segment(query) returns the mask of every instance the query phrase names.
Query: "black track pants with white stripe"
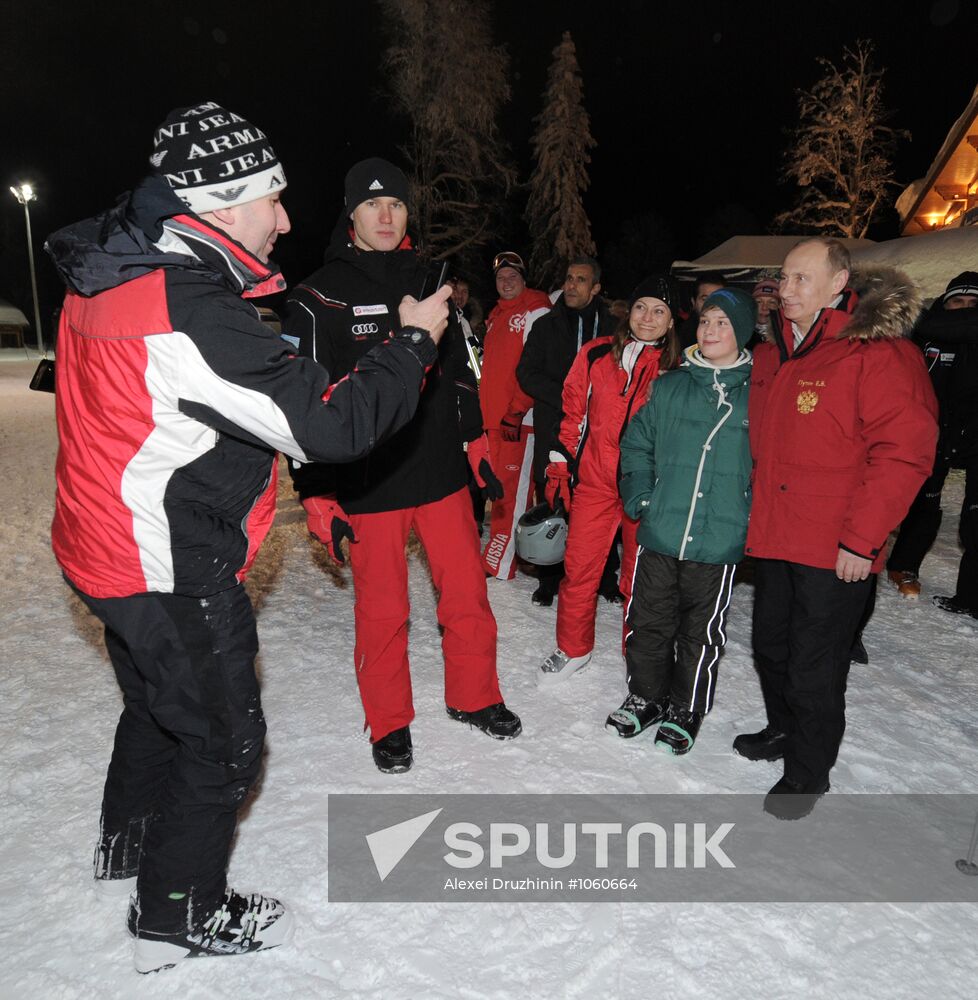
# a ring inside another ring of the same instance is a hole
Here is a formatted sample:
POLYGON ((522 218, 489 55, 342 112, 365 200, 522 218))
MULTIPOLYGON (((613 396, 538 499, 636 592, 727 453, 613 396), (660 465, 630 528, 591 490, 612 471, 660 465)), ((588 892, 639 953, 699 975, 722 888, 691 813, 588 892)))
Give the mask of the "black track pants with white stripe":
POLYGON ((626 660, 629 691, 649 699, 658 700, 666 696, 678 707, 704 714, 710 710, 714 699, 718 668, 726 640, 726 620, 736 568, 734 564, 713 564, 682 560, 640 548, 631 600, 627 611, 626 660))

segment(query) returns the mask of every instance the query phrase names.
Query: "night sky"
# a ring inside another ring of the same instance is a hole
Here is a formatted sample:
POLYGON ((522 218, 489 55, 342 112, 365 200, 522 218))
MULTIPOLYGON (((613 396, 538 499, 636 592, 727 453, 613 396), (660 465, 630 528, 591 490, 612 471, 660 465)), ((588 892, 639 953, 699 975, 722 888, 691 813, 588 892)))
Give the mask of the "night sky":
MULTIPOLYGON (((40 248, 48 232, 108 206, 144 173, 153 129, 171 108, 215 99, 267 131, 289 177, 285 197, 294 232, 280 241, 275 255, 291 283, 315 269, 342 201, 342 177, 353 162, 370 154, 396 158, 406 130, 389 115, 380 57, 388 40, 374 0, 285 0, 278 4, 217 0, 114 0, 66 2, 0 0, 0 49, 6 99, 0 108, 0 191, 0 295, 31 313, 22 209, 5 190, 9 183, 32 181, 40 198, 31 208, 45 318, 61 298, 58 281, 40 248)), ((523 180, 530 174, 528 143, 553 48, 568 28, 576 41, 595 148, 586 203, 600 252, 628 221, 652 210, 670 230, 677 258, 710 250, 711 225, 726 206, 760 231, 793 199, 791 189, 778 183, 781 152, 796 112, 796 88, 810 86, 820 75, 815 56, 840 60, 844 46, 864 37, 877 43, 877 63, 887 68, 885 101, 894 113, 892 124, 914 134, 898 153, 895 172, 901 186, 924 174, 978 81, 978 0, 917 0, 902 4, 832 0, 808 3, 610 0, 601 4, 496 0, 493 9, 495 41, 506 45, 511 58, 512 100, 501 121, 523 180)), ((892 213, 871 236, 897 236, 892 213)), ((517 220, 514 241, 525 242, 517 220)))

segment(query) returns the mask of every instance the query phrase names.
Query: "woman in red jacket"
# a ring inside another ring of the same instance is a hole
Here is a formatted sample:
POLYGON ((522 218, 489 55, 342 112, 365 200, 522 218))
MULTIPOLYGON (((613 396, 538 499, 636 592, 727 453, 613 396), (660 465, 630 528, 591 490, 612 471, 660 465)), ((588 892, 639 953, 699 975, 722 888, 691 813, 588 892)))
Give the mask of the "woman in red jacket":
POLYGON ((596 601, 604 560, 618 529, 622 527, 623 549, 620 587, 628 604, 636 555, 636 522, 624 515, 618 489, 619 441, 632 415, 646 402, 653 378, 678 364, 680 351, 672 309, 676 297, 666 276, 653 276, 642 281, 629 298, 629 313, 612 336, 597 338, 580 350, 564 384, 562 403, 564 412, 558 436, 562 452, 551 452, 546 493, 552 507, 561 502, 570 515, 564 577, 558 593, 557 648, 541 663, 539 681, 542 686, 564 679, 589 662, 593 650, 596 601))

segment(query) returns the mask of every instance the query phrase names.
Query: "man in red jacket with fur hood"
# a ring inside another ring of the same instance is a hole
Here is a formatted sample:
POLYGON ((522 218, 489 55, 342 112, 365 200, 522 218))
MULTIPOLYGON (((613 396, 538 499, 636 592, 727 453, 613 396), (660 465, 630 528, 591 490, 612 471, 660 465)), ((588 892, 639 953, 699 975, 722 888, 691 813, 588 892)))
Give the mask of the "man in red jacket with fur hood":
POLYGON ((868 596, 871 575, 883 567, 887 534, 899 524, 932 466, 937 433, 935 398, 920 354, 908 337, 921 305, 914 285, 892 269, 875 272, 860 296, 849 285, 851 267, 847 248, 838 240, 817 236, 800 242, 786 256, 780 282, 782 310, 772 316, 773 342, 760 345, 755 352, 749 415, 751 447, 754 461, 753 502, 746 550, 756 561, 753 642, 769 723, 760 733, 738 735, 733 749, 750 759, 785 759, 784 774, 765 799, 765 809, 784 820, 804 817, 829 787, 828 773, 835 763, 845 726, 844 699, 851 641, 868 596))

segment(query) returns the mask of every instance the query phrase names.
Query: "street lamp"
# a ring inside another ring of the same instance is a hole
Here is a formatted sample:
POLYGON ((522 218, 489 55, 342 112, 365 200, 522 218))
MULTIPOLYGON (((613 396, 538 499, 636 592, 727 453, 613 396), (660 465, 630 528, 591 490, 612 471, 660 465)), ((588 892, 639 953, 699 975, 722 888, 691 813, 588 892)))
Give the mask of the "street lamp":
POLYGON ((35 326, 38 351, 44 353, 37 288, 32 241, 32 235, 29 211, 29 202, 36 199, 36 194, 30 184, 23 183, 16 187, 10 186, 11 192, 20 204, 24 206, 30 273, 33 299, 35 326))

